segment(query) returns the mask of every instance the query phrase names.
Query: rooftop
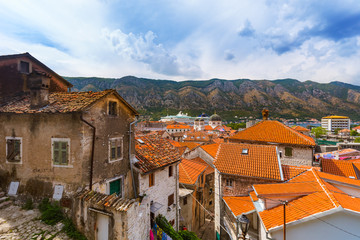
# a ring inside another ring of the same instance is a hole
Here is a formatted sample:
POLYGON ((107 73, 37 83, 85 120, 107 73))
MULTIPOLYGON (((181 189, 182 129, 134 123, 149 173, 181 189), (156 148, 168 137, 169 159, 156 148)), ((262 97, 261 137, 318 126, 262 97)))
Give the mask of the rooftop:
POLYGON ((242 214, 246 214, 251 212, 255 210, 255 208, 251 200, 250 196, 236 196, 232 197, 223 197, 223 198, 227 205, 236 217, 242 214))
POLYGON ((276 143, 296 145, 315 146, 315 140, 310 137, 306 136, 291 128, 277 121, 268 120, 264 120, 244 130, 239 132, 233 136, 228 139, 235 140, 239 140, 243 142, 276 143))
POLYGON ((180 155, 175 146, 174 146, 167 140, 162 138, 155 135, 149 136, 142 136, 136 137, 137 141, 139 138, 143 143, 136 141, 135 148, 136 157, 139 161, 135 163, 135 166, 139 168, 143 173, 146 173, 171 164, 181 161, 180 155))
POLYGON ((324 119, 348 119, 350 118, 346 116, 342 116, 330 115, 332 116, 328 116, 321 118, 324 119))
POLYGON ((181 163, 179 165, 179 182, 183 184, 187 184, 192 185, 196 183, 197 181, 199 176, 204 172, 207 167, 206 165, 197 161, 186 159, 182 159, 181 163))
POLYGON ((252 177, 268 179, 279 180, 279 181, 284 180, 282 170, 278 156, 277 151, 277 147, 272 145, 243 144, 229 143, 220 144, 218 152, 215 159, 214 164, 221 173, 252 177), (242 154, 243 150, 246 150, 244 154, 242 154))

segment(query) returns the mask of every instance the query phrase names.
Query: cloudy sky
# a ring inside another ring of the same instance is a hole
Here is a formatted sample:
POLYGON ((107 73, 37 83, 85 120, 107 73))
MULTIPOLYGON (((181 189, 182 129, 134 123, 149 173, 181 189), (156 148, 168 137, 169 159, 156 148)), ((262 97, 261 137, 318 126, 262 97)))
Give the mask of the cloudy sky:
POLYGON ((294 78, 301 81, 312 80, 320 82, 341 81, 360 85, 360 0, 354 0, 223 0, 97 0, 63 0, 59 1, 39 0, 0 0, 0 55, 28 52, 61 75, 74 76, 121 77, 127 75, 150 78, 179 80, 220 78, 225 79, 236 79, 240 78, 261 79, 294 78))

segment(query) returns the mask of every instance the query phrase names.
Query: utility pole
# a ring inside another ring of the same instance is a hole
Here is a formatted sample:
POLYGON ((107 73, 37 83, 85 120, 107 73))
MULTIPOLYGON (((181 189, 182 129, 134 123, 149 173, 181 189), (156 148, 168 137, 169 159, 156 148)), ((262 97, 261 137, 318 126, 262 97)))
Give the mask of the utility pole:
POLYGON ((284 201, 283 204, 283 214, 284 212, 283 221, 283 240, 286 240, 286 209, 287 201, 284 201))

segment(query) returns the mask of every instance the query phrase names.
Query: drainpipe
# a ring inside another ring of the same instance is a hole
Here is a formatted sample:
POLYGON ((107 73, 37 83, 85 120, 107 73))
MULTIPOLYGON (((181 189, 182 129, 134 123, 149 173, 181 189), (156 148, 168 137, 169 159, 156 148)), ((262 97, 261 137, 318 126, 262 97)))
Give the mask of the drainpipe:
POLYGON ((131 139, 132 131, 132 125, 136 123, 138 120, 136 116, 136 120, 130 123, 129 132, 129 159, 131 171, 131 174, 133 186, 135 199, 137 198, 137 195, 136 188, 134 175, 133 164, 131 160, 131 148, 132 140, 131 142, 132 137, 131 139))
POLYGON ((93 177, 93 162, 94 158, 95 140, 95 136, 96 130, 95 126, 94 126, 88 122, 84 119, 82 113, 80 117, 80 118, 82 121, 93 129, 92 144, 91 154, 90 163, 90 169, 89 189, 92 190, 92 189, 93 181, 92 183, 93 177))

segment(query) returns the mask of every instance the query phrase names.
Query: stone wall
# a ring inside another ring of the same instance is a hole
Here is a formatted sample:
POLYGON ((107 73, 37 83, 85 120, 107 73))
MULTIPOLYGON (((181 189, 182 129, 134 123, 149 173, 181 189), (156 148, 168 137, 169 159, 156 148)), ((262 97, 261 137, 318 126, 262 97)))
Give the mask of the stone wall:
POLYGON ((312 166, 313 158, 313 151, 314 151, 312 147, 300 147, 290 146, 278 145, 278 151, 282 151, 282 157, 280 158, 281 162, 281 164, 292 165, 296 166, 303 165, 308 166, 312 166), (292 155, 291 157, 287 156, 285 156, 285 147, 291 147, 292 149, 292 155))
MULTIPOLYGON (((165 216, 168 221, 174 221, 173 229, 177 229, 178 225, 178 214, 177 209, 179 205, 179 199, 178 172, 178 163, 171 165, 173 170, 173 176, 169 178, 169 166, 158 170, 154 171, 154 185, 151 187, 149 187, 149 174, 139 174, 139 181, 140 185, 139 192, 142 196, 146 195, 143 200, 143 201, 151 207, 151 201, 153 204, 158 203, 162 205, 160 209, 155 212, 155 217, 159 214, 165 216), (168 197, 172 194, 174 194, 174 205, 168 206, 168 197)), ((150 230, 150 210, 146 213, 148 216, 148 227, 150 230)))

